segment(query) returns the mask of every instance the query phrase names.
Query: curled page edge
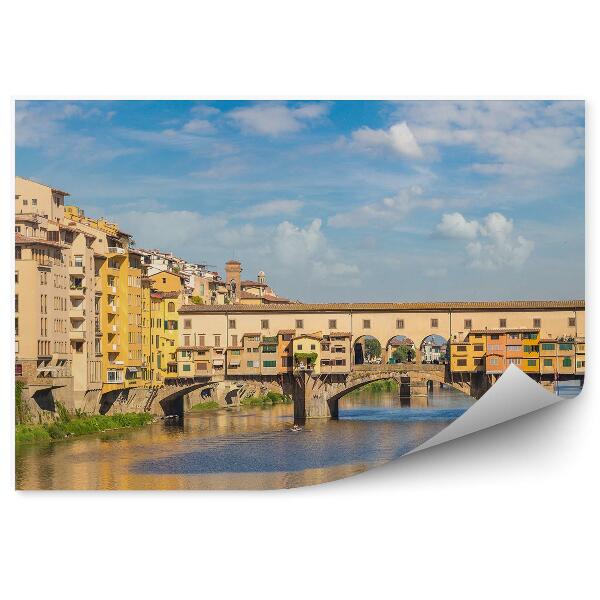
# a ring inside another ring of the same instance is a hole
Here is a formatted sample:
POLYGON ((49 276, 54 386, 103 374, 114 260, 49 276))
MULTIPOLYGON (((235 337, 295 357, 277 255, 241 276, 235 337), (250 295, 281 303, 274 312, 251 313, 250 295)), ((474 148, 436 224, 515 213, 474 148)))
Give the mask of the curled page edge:
POLYGON ((510 365, 506 371, 488 391, 460 417, 434 436, 406 454, 410 454, 465 436, 551 405, 561 400, 561 398, 549 392, 514 365, 510 365))

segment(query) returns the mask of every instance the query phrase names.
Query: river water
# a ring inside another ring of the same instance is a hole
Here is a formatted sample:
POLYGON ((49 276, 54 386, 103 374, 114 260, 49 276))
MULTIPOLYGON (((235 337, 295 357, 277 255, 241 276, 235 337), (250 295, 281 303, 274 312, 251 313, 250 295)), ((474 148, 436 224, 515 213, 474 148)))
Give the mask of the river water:
POLYGON ((414 408, 402 407, 398 395, 391 393, 360 392, 346 396, 340 403, 339 420, 310 420, 299 434, 290 431, 293 421, 293 405, 279 405, 265 408, 243 407, 190 414, 180 423, 159 422, 143 428, 108 432, 45 444, 20 445, 16 455, 16 484, 18 489, 261 489, 286 488, 321 483, 352 475, 385 463, 411 450, 441 430, 464 412, 475 400, 453 389, 436 387, 429 394, 426 407, 414 408))

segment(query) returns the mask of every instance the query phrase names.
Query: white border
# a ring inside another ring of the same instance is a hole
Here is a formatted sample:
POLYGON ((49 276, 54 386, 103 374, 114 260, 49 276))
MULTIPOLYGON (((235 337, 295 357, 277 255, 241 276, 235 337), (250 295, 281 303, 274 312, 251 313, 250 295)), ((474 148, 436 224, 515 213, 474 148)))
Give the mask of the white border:
MULTIPOLYGON (((581 397, 349 479, 312 488, 266 493, 15 493, 12 489, 12 327, 9 322, 10 298, 2 294, 2 367, 6 385, 0 423, 2 428, 1 589, 6 597, 85 598, 128 597, 159 598, 182 596, 288 598, 324 597, 497 598, 587 598, 597 586, 598 478, 600 399, 595 341, 599 333, 594 310, 598 284, 587 275, 587 382, 581 397)), ((348 98, 547 98, 586 98, 588 121, 588 233, 599 224, 591 200, 591 176, 599 167, 592 143, 599 129, 593 115, 599 101, 596 55, 600 54, 592 5, 575 0, 566 5, 506 0, 502 3, 452 2, 301 2, 145 3, 108 0, 99 4, 19 1, 0 8, 5 29, 0 39, 3 64, 1 117, 3 157, 12 157, 11 97, 348 98)), ((1 169, 3 224, 11 223, 12 171, 1 169)), ((2 281, 12 281, 12 240, 3 235, 2 281)), ((588 260, 598 259, 596 236, 588 236, 588 260)))

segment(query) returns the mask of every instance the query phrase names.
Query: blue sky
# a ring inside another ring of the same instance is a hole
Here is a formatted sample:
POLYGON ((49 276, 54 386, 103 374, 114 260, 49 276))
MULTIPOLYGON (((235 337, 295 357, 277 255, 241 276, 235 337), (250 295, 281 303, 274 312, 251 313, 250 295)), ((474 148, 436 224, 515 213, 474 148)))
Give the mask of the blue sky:
POLYGON ((138 246, 170 250, 189 260, 211 264, 222 271, 224 262, 233 256, 243 262, 245 276, 252 279, 261 268, 278 293, 307 301, 365 300, 380 301, 563 298, 584 297, 584 102, 482 101, 325 101, 271 102, 211 101, 19 101, 16 105, 16 173, 63 189, 91 216, 111 218, 134 236, 138 246))

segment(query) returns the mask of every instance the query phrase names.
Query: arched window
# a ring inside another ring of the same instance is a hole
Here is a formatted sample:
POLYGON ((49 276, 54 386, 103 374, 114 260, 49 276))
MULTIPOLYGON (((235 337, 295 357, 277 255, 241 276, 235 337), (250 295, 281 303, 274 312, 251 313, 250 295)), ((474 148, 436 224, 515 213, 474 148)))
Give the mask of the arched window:
POLYGON ((170 312, 174 312, 175 310, 175 306, 174 302, 169 302, 168 305, 168 311, 170 312))

